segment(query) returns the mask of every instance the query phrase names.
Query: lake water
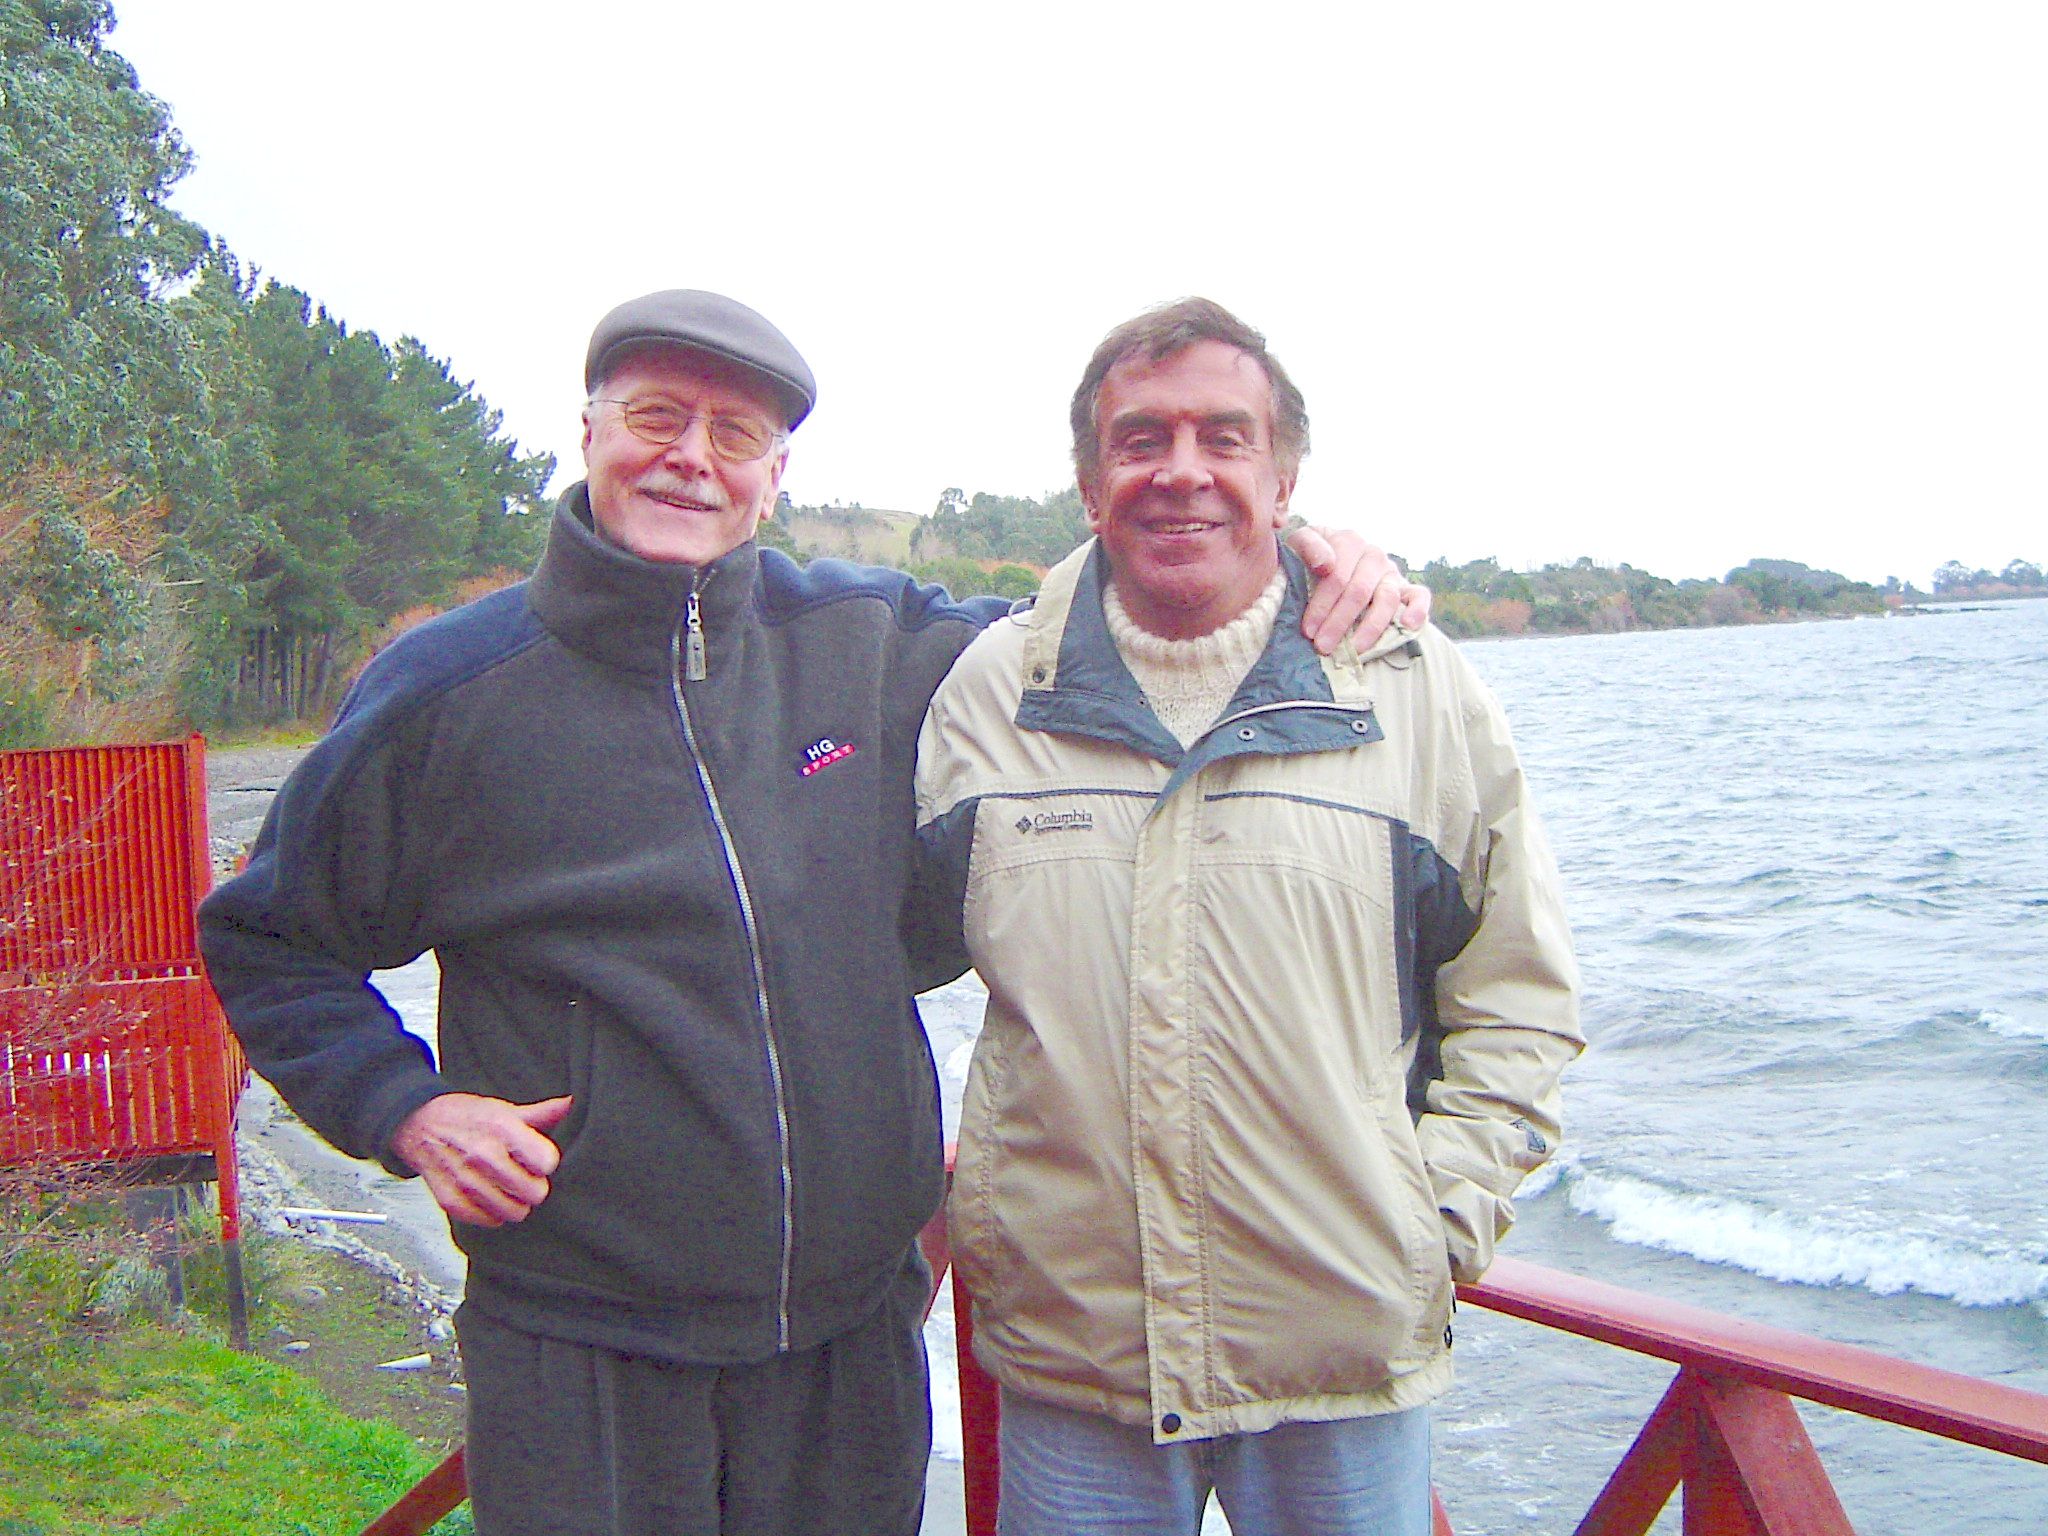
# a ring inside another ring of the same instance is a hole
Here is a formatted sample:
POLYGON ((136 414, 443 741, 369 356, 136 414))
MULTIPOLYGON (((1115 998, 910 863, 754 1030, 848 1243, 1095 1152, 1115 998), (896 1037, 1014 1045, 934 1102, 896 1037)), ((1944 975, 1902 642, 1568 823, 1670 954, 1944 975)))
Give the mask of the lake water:
MULTIPOLYGON (((1474 644, 1467 654, 1505 702, 1566 879, 1585 983, 1588 1051, 1569 1074, 1565 1151, 1518 1202, 1522 1219, 1503 1249, 1516 1257, 1890 1354, 2048 1392, 2048 601, 1890 619, 1474 644)), ((1458 1317, 1459 1386, 1436 1409, 1436 1479, 1460 1536, 1570 1533, 1669 1380, 1672 1368, 1467 1307, 1458 1317)), ((1805 1420, 1860 1536, 2037 1536, 2048 1529, 2048 1468, 1807 1406, 1805 1420)), ((971 978, 921 999, 952 1127, 983 996, 971 978)), ((949 1312, 942 1303, 930 1327, 939 1454, 960 1454, 949 1312)), ((431 1017, 431 980, 395 988, 416 1027, 431 1017)), ((1677 1532, 1676 1499, 1657 1529, 1677 1532)))
MULTIPOLYGON (((2048 1392, 2048 602, 1890 619, 1473 646, 1471 659, 1504 699, 1564 868, 1585 979, 1589 1050, 1570 1076, 1566 1151, 1507 1249, 1520 1257, 1952 1369, 2048 1392)), ((1555 1346, 1540 1330, 1467 1311, 1461 1319, 1464 1384, 1438 1419, 1439 1478, 1462 1533, 1569 1530, 1669 1370, 1646 1366, 1609 1380, 1613 1350, 1555 1346)), ((2048 1469, 1815 1409, 1807 1421, 1860 1533, 2048 1531, 2048 1469)))
MULTIPOLYGON (((1522 1219, 1503 1249, 1516 1257, 1890 1354, 2048 1392, 2048 601, 1905 618, 1472 644, 1466 654, 1504 701, 1563 870, 1585 981, 1588 1051, 1570 1073, 1564 1155, 1518 1202, 1522 1219)), ((1436 1412, 1436 1479, 1460 1535, 1570 1533, 1668 1382, 1672 1368, 1467 1307, 1457 1319, 1460 1384, 1436 1412)), ((1801 1410, 1860 1536, 2037 1536, 2048 1529, 2048 1469, 1825 1410, 1801 1410)), ((927 1023, 950 1099, 957 1101, 978 1013, 971 981, 927 998, 927 1023)))

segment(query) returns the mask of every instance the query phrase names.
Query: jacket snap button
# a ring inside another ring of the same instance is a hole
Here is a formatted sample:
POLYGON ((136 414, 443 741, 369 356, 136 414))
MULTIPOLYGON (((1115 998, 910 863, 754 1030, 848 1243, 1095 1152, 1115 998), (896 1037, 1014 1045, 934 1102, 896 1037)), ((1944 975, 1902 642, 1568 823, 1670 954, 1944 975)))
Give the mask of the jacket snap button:
POLYGON ((1255 732, 1252 727, 1246 726, 1240 728, 1237 734, 1240 740, 1249 742, 1255 739, 1255 732))
POLYGON ((1364 734, 1370 731, 1370 724, 1368 720, 1358 719, 1350 723, 1355 733, 1364 734))
POLYGON ((1161 1428, 1162 1432, 1170 1435, 1178 1432, 1182 1422, 1180 1416, 1174 1413, 1166 1413, 1161 1420, 1161 1428))
POLYGON ((1032 679, 1034 683, 1043 683, 1046 676, 1045 668, 1040 667, 1034 669, 1032 675, 1032 679))

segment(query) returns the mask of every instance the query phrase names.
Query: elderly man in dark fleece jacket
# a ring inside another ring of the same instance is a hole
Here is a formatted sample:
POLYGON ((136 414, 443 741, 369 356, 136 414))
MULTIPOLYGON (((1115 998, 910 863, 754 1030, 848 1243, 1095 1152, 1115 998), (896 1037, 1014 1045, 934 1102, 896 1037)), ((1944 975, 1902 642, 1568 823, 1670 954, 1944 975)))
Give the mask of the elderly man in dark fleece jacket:
MULTIPOLYGON (((914 1238, 940 1202, 943 1174, 935 1077, 911 994, 945 977, 922 973, 897 932, 908 877, 914 745, 928 698, 968 640, 1006 604, 955 601, 900 574, 824 560, 802 569, 752 538, 776 499, 789 436, 816 398, 811 370, 783 335, 754 311, 716 294, 673 289, 622 304, 597 325, 585 362, 584 481, 564 494, 533 578, 416 628, 379 655, 275 803, 245 872, 213 893, 200 914, 209 971, 252 1061, 305 1120, 342 1150, 427 1179, 470 1263, 459 1334, 470 1392, 468 1471, 477 1529, 489 1536, 915 1532, 920 1518, 930 1414, 919 1328, 927 1281, 914 1238), (442 969, 438 1064, 366 981, 431 949, 442 969)), ((1361 610, 1376 633, 1398 598, 1377 550, 1308 533, 1302 549, 1329 578, 1309 627, 1331 645, 1361 610)))

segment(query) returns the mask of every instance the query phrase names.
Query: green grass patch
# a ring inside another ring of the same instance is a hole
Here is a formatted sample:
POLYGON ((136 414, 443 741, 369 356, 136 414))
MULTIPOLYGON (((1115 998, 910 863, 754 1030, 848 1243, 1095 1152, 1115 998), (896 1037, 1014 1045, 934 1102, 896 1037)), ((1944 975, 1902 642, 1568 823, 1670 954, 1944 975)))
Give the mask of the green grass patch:
MULTIPOLYGON (((357 1531, 430 1468, 460 1434, 461 1398, 450 1391, 453 1346, 428 1334, 430 1321, 371 1270, 284 1238, 251 1243, 253 1353, 239 1353, 223 1343, 217 1318, 217 1262, 204 1242, 187 1253, 192 1310, 168 1316, 137 1244, 110 1221, 73 1220, 59 1242, 47 1220, 33 1237, 0 1224, 0 1536, 70 1536, 121 1530, 156 1536, 243 1536, 251 1531, 343 1536, 357 1531), (429 1350, 437 1359, 431 1372, 377 1372, 377 1361, 429 1350), (343 1387, 342 1403, 322 1385, 329 1377, 343 1387), (282 1354, 286 1341, 310 1345, 295 1356, 282 1354)), ((470 1529, 466 1509, 436 1528, 444 1536, 470 1529)))
POLYGON ((255 1531, 326 1533, 357 1531, 431 1465, 410 1437, 396 1427, 348 1417, 291 1368, 157 1325, 144 1323, 68 1351, 62 1369, 45 1378, 25 1411, 7 1413, 0 1448, 0 1511, 21 1536, 33 1530, 52 1536, 125 1529, 161 1536, 217 1536, 255 1531))

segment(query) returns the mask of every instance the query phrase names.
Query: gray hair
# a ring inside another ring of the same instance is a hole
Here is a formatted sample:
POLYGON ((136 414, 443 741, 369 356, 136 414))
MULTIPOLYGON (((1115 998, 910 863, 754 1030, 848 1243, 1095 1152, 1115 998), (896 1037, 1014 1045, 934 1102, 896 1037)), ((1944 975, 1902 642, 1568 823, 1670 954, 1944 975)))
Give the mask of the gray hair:
POLYGON ((1073 396, 1070 411, 1075 467, 1084 478, 1095 471, 1100 448, 1095 414, 1100 390, 1109 372, 1128 357, 1141 356, 1157 363, 1202 340, 1215 340, 1235 348, 1261 365, 1269 384, 1275 456, 1292 473, 1309 450, 1309 423, 1303 396, 1279 362, 1268 352, 1263 334, 1211 300, 1191 296, 1158 306, 1112 329, 1096 349, 1073 396))

